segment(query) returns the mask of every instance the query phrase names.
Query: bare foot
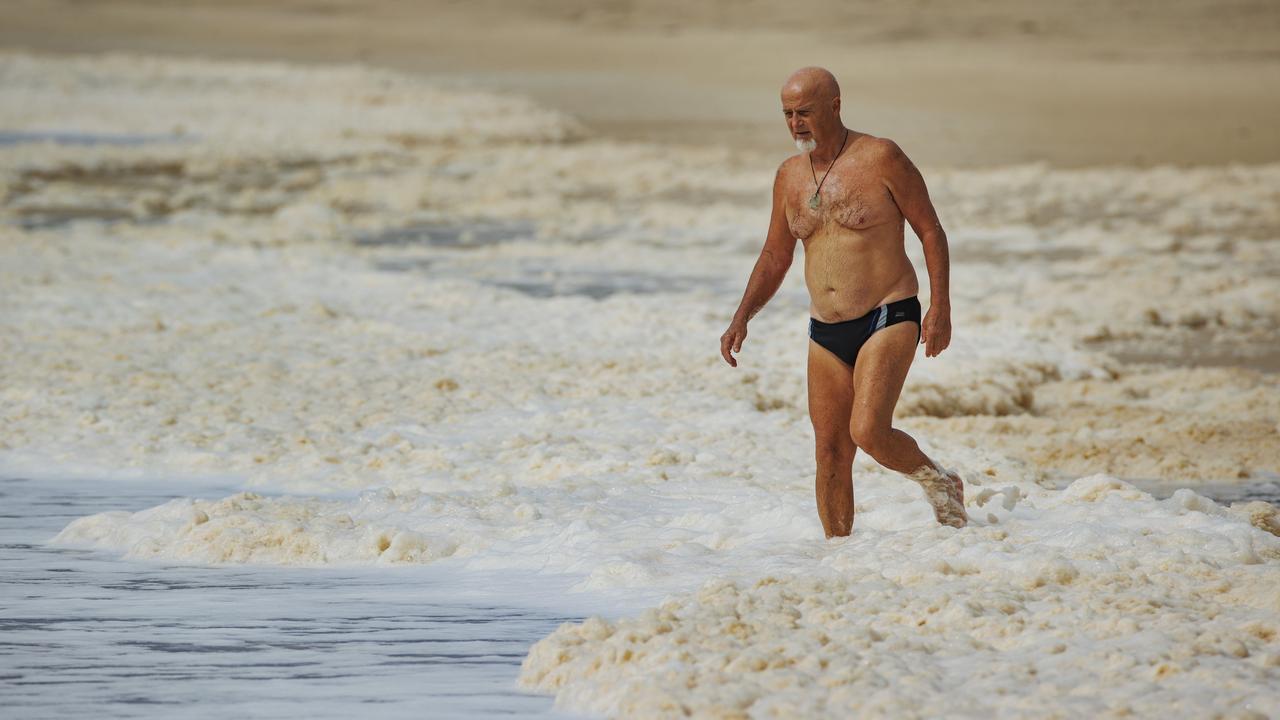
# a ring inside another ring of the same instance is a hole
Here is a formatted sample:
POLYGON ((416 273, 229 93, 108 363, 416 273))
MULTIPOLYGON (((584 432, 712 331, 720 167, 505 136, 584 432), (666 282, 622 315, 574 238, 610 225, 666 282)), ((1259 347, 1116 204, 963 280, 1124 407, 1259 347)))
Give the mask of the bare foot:
POLYGON ((953 503, 958 507, 958 514, 961 521, 959 525, 952 525, 956 527, 962 527, 967 524, 967 513, 965 509, 964 490, 963 482, 960 476, 954 471, 947 470, 945 473, 947 477, 951 482, 951 490, 949 494, 953 503))
POLYGON ((963 493, 963 482, 955 472, 941 470, 930 465, 925 465, 906 476, 921 485, 939 523, 958 528, 965 527, 968 519, 964 506, 963 493))

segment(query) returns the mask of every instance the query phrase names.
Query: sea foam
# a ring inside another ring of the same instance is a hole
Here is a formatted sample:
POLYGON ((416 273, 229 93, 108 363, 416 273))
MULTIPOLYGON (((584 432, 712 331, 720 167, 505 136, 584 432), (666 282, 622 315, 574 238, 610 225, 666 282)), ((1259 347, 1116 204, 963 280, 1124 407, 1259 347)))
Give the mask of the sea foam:
MULTIPOLYGON (((939 359, 916 357, 896 422, 968 482, 969 528, 939 528, 918 486, 858 455, 854 537, 826 542, 813 509, 813 438, 804 402, 807 299, 797 267, 750 329, 737 370, 723 364, 716 345, 761 245, 774 159, 708 148, 683 151, 589 137, 573 120, 525 101, 373 70, 127 57, 57 59, 0 55, 0 126, 22 135, 0 146, 3 381, 0 385, 0 465, 9 474, 145 475, 180 487, 192 476, 232 477, 246 492, 77 519, 54 542, 184 563, 436 565, 466 572, 518 570, 597 603, 603 617, 563 628, 532 649, 523 682, 579 710, 644 717, 674 711, 723 716, 1101 715, 1277 711, 1277 517, 1266 502, 1226 508, 1188 490, 1161 501, 1117 476, 1155 477, 1167 483, 1238 481, 1280 471, 1280 386, 1265 369, 1280 329, 1278 167, 1059 170, 1036 166, 925 173, 951 240, 954 343, 939 359), (148 138, 145 143, 69 143, 67 134, 148 138)), ((908 252, 923 271, 918 243, 908 235, 908 252)))

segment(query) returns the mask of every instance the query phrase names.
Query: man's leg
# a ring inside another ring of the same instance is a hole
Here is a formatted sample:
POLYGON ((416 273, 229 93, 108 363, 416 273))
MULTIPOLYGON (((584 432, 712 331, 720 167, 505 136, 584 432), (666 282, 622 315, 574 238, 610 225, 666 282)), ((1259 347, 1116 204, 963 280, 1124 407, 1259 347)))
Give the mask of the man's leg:
POLYGON ((817 467, 816 494, 818 512, 827 538, 849 535, 852 528, 854 505, 851 468, 856 449, 849 430, 850 410, 853 398, 852 370, 827 349, 810 340, 807 373, 809 411, 814 430, 817 467))
POLYGON ((915 353, 918 340, 918 327, 914 323, 902 322, 875 332, 862 348, 857 359, 853 380, 854 392, 850 420, 850 430, 854 442, 883 466, 904 474, 922 485, 940 523, 960 527, 967 521, 963 507, 963 485, 959 477, 953 473, 946 474, 921 451, 915 440, 905 433, 892 427, 893 412, 915 353))

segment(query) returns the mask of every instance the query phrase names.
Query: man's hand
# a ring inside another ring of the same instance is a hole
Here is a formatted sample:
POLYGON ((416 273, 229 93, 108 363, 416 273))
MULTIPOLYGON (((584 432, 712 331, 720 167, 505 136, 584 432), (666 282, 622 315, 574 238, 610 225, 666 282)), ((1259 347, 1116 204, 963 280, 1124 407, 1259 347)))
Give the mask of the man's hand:
POLYGON ((950 309, 931 305, 922 322, 921 342, 925 345, 925 353, 927 357, 933 357, 938 355, 949 346, 951 335, 950 309))
POLYGON ((733 367, 737 367, 737 360, 730 354, 740 352, 742 343, 747 336, 747 327, 745 322, 734 321, 720 338, 720 347, 721 353, 726 362, 733 367))

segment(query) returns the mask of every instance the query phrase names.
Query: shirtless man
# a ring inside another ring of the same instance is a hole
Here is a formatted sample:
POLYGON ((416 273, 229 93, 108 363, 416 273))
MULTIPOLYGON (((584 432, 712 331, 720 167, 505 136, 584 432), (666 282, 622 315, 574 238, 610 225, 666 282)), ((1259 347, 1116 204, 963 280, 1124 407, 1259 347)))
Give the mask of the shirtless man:
POLYGON ((809 412, 815 433, 817 466, 816 491, 818 512, 827 537, 850 535, 854 513, 852 462, 859 446, 880 464, 921 484, 939 522, 959 528, 966 524, 961 478, 930 460, 909 435, 892 427, 892 415, 919 341, 929 358, 940 354, 951 341, 948 245, 920 172, 893 141, 845 128, 840 116, 841 99, 836 78, 825 69, 810 67, 793 72, 781 89, 782 108, 790 132, 801 154, 790 157, 779 167, 773 187, 772 214, 765 243, 731 324, 721 338, 721 355, 733 368, 747 334, 747 323, 777 291, 791 263, 797 238, 804 243, 805 280, 811 298, 807 372, 809 412), (904 247, 904 218, 922 242, 931 290, 930 308, 921 321, 917 276, 904 247))

